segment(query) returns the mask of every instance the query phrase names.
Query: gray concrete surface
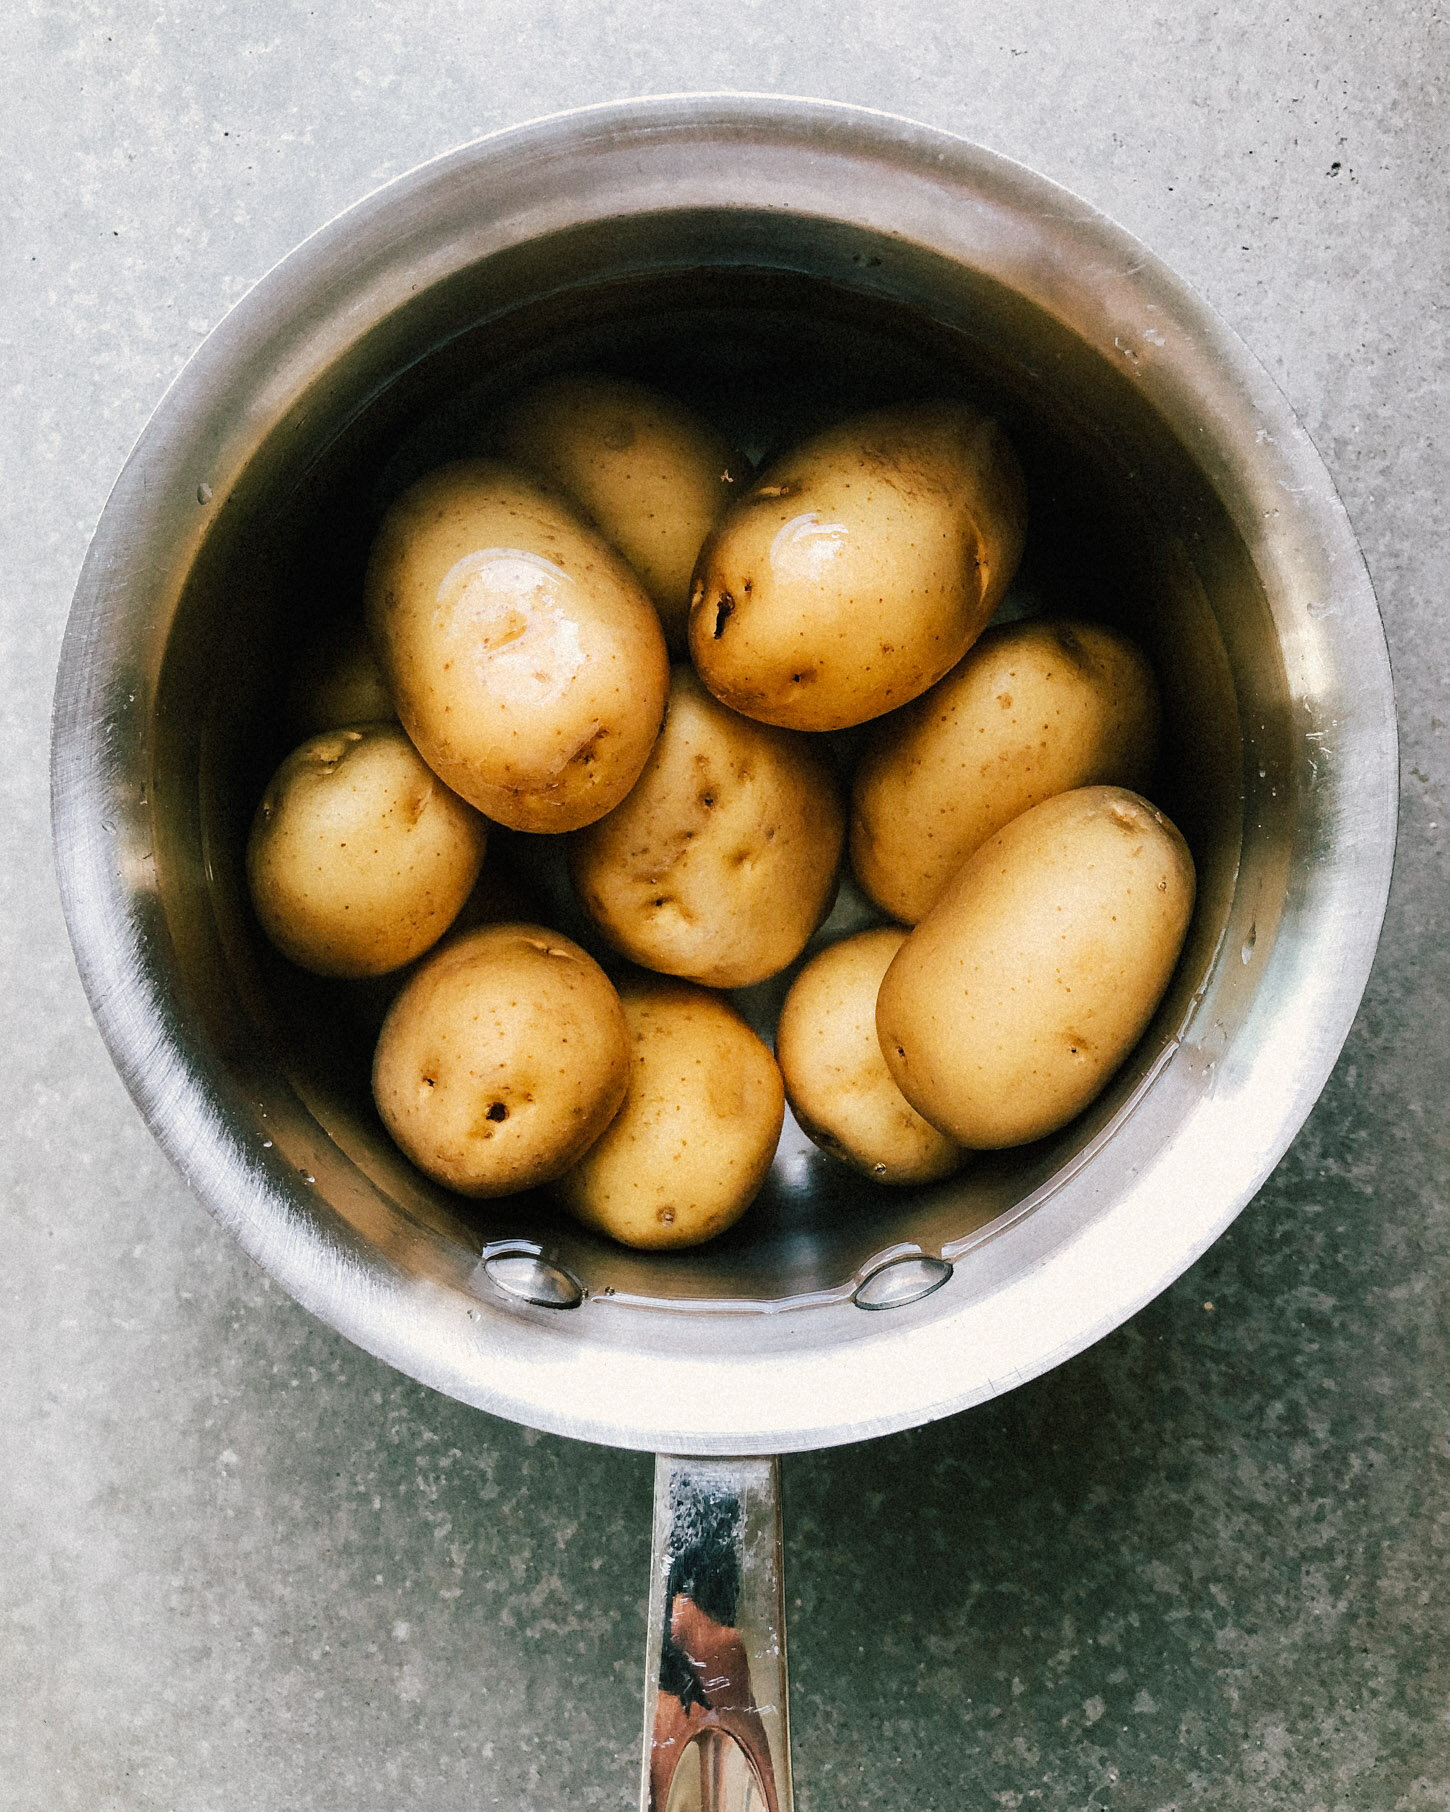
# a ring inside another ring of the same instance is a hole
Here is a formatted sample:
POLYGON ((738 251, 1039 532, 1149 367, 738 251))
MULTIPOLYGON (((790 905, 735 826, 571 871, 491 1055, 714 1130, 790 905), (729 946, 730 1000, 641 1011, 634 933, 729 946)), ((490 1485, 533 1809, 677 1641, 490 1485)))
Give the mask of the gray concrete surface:
POLYGON ((1309 1126, 1258 1201, 1192 1274, 1110 1340, 1008 1400, 922 1433, 787 1463, 798 1781, 802 1808, 1414 1811, 1450 1805, 1446 1624, 1450 954, 1447 943, 1447 124, 1450 27, 1443 5, 1096 4, 1089 9, 905 1, 427 0, 298 0, 9 0, 0 88, 1 713, 4 1249, 0 1273, 0 1806, 7 1812, 622 1808, 633 1795, 649 1462, 490 1423, 380 1369, 271 1290, 169 1173, 114 1079, 74 979, 48 867, 44 750, 50 685, 70 590, 109 483, 163 386, 233 299, 299 238, 372 185, 484 129, 600 97, 721 85, 811 93, 885 106, 976 137, 1075 188, 1141 234, 1227 315, 1273 370, 1323 449, 1364 543, 1396 661, 1405 743, 1399 881, 1376 975, 1340 1068, 1309 1126))

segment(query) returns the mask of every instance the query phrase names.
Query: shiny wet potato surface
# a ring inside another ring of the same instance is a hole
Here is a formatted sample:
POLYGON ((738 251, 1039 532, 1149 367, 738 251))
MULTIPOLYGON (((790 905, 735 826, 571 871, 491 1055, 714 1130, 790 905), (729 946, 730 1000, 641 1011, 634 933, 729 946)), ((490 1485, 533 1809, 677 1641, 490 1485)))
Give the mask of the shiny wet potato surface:
POLYGON ((685 648, 693 569, 703 543, 732 497, 749 483, 750 466, 709 424, 672 397, 629 379, 579 372, 549 379, 527 391, 504 412, 498 433, 502 454, 548 481, 570 497, 633 568, 654 600, 669 647, 679 654, 685 648))
POLYGON ((723 702, 747 716, 798 730, 835 730, 880 716, 924 692, 959 660, 990 619, 1021 556, 1026 508, 1022 477, 1012 450, 994 422, 967 404, 927 403, 882 410, 829 429, 773 463, 732 507, 701 553, 690 617, 690 652, 704 682, 723 702))
POLYGON ((617 553, 559 497, 515 469, 494 461, 470 460, 443 467, 418 481, 389 510, 374 545, 365 582, 369 627, 399 718, 429 765, 464 798, 501 823, 527 831, 563 832, 592 821, 617 805, 638 777, 660 726, 669 669, 657 614, 639 580, 617 553))

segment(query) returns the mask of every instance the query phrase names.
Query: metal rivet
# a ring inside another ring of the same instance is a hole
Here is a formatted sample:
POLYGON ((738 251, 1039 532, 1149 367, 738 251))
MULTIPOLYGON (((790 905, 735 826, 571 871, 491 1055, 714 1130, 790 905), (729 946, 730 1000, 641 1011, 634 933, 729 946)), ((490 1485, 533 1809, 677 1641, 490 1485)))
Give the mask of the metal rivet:
POLYGON ((876 1311, 898 1308, 919 1301, 944 1285, 952 1275, 953 1265, 939 1258, 909 1255, 886 1262, 868 1275, 854 1292, 853 1301, 862 1309, 876 1311))
POLYGON ((490 1281, 505 1294, 537 1306, 555 1309, 573 1309, 583 1301, 583 1287, 567 1272, 538 1255, 525 1252, 509 1252, 494 1255, 484 1261, 483 1268, 490 1281))

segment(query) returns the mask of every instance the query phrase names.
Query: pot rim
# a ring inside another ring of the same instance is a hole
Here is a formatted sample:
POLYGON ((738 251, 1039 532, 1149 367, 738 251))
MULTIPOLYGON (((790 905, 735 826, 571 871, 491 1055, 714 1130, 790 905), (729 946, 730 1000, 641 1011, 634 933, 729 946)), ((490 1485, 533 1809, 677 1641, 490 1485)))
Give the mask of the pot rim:
POLYGON ((1135 238, 1079 198, 1019 164, 951 134, 866 108, 772 95, 691 94, 605 103, 508 128, 449 152, 377 189, 302 242, 238 301, 183 367, 140 436, 105 507, 80 576, 59 666, 53 719, 52 804, 55 857, 75 957, 102 1037, 153 1134, 215 1215, 296 1300, 365 1349, 450 1395, 531 1426, 615 1445, 681 1453, 777 1453, 866 1438, 949 1414, 1035 1376, 1112 1330, 1179 1276, 1234 1219, 1284 1153, 1330 1075, 1366 984, 1389 891, 1397 812, 1397 745, 1389 661, 1369 576, 1327 469, 1277 387, 1234 332, 1135 238), (157 950, 159 907, 132 788, 148 701, 128 691, 136 636, 160 634, 147 604, 191 560, 259 422, 276 421, 307 380, 320 326, 350 310, 359 333, 418 288, 499 249, 591 217, 568 186, 545 181, 559 165, 609 168, 638 213, 683 204, 829 210, 833 182, 855 192, 851 224, 907 233, 959 258, 967 222, 976 266, 1007 282, 1025 273, 1081 338, 1119 351, 1156 408, 1191 426, 1205 471, 1233 474, 1239 528, 1256 561, 1291 671, 1302 818, 1293 884, 1300 936, 1275 940, 1250 1014, 1178 1125, 1157 1125, 1135 1173, 1111 1182, 1089 1158, 1011 1235, 1016 1269, 991 1296, 953 1308, 948 1290, 888 1315, 859 1315, 851 1339, 818 1351, 794 1315, 759 1316, 754 1339, 668 1356, 668 1390, 650 1313, 588 1302, 583 1313, 525 1309, 484 1285, 409 1274, 306 1192, 294 1171, 243 1133, 188 1026, 185 1000, 157 950), (475 211, 427 264, 400 253, 404 224, 470 197, 475 211), (1098 1203, 1084 1225, 1062 1238, 1067 1201, 1098 1203), (598 1318, 635 1314, 633 1341, 598 1318), (701 164, 686 186, 678 178, 682 148, 701 164), (891 208, 891 220, 863 220, 866 205, 891 208), (873 171, 883 200, 861 201, 873 171))

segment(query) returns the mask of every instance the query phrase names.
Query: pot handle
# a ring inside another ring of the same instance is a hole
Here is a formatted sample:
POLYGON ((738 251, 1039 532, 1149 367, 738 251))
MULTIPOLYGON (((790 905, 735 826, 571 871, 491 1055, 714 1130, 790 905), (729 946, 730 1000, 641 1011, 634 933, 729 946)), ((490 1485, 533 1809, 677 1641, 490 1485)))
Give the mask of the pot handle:
POLYGON ((656 1461, 649 1619, 647 1639, 641 1812, 793 1812, 789 1741, 779 1468, 776 1458, 684 1458, 662 1455, 656 1461))

